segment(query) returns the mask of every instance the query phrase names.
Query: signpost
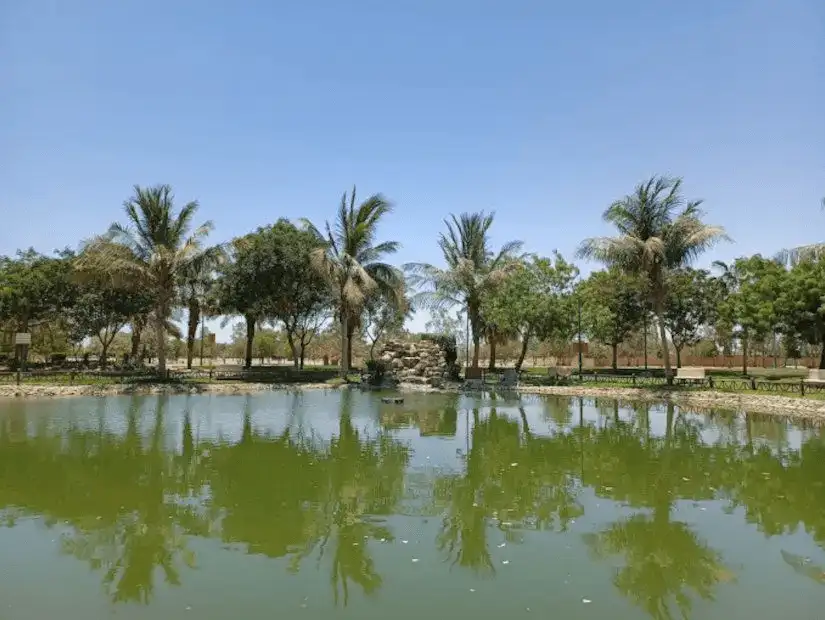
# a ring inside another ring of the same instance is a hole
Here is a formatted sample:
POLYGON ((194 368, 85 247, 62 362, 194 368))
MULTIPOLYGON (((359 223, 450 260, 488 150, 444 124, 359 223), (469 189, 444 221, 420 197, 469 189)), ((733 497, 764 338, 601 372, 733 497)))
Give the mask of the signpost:
POLYGON ((31 334, 19 332, 15 334, 15 343, 16 347, 19 347, 18 354, 19 363, 17 367, 17 385, 20 385, 21 379, 21 369, 24 365, 27 357, 27 348, 31 345, 32 339, 31 334))

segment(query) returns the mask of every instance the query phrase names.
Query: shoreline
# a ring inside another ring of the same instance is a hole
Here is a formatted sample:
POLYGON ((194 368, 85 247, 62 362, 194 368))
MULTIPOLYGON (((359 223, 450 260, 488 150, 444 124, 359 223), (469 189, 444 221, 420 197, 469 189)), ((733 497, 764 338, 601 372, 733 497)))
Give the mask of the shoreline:
MULTIPOLYGON (((825 421, 825 400, 817 400, 774 395, 743 394, 706 390, 692 391, 634 388, 568 386, 525 386, 518 389, 518 393, 534 395, 552 395, 593 398, 614 398, 620 401, 670 402, 674 404, 703 410, 713 408, 775 415, 792 418, 820 419, 825 421)), ((5 401, 24 399, 45 399, 81 396, 111 396, 137 394, 219 394, 234 395, 273 391, 340 389, 345 386, 322 383, 264 383, 224 382, 195 384, 77 385, 71 386, 38 384, 0 385, 0 406, 5 401)), ((424 392, 445 393, 461 391, 460 385, 443 388, 434 388, 418 385, 400 384, 397 390, 402 393, 424 392)))

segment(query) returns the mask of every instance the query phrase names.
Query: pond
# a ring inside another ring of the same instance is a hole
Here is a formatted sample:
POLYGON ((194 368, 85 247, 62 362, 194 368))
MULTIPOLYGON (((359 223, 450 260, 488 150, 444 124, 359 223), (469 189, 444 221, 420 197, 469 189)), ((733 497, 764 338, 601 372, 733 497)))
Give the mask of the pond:
POLYGON ((382 619, 539 617, 594 618, 806 619, 820 617, 825 597, 825 433, 819 427, 754 415, 688 411, 668 405, 622 405, 612 400, 407 394, 403 404, 383 404, 376 394, 329 390, 248 395, 137 396, 0 403, 0 619, 186 618, 337 618, 382 619))

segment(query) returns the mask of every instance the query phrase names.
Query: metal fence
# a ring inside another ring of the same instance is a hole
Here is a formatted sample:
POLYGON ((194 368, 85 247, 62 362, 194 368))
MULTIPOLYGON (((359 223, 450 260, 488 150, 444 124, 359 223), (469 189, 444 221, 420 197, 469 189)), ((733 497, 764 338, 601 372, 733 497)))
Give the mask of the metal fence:
MULTIPOLYGON (((688 380, 674 379, 674 385, 684 388, 744 391, 748 390, 775 393, 798 394, 817 393, 825 390, 825 382, 808 381, 803 379, 794 381, 786 380, 763 380, 752 378, 715 377, 711 375, 703 379, 688 380)), ((606 383, 626 385, 628 387, 638 387, 665 386, 667 382, 665 377, 642 373, 634 374, 615 374, 594 372, 570 375, 563 377, 546 377, 539 375, 522 375, 522 383, 528 384, 549 385, 588 383, 606 383)))
POLYGON ((108 371, 90 370, 36 370, 21 372, 0 372, 0 384, 50 383, 67 385, 120 383, 125 384, 173 382, 180 383, 196 383, 226 381, 273 383, 323 382, 336 376, 339 372, 329 369, 314 369, 274 368, 262 368, 227 370, 168 370, 164 376, 152 370, 112 370, 108 371))

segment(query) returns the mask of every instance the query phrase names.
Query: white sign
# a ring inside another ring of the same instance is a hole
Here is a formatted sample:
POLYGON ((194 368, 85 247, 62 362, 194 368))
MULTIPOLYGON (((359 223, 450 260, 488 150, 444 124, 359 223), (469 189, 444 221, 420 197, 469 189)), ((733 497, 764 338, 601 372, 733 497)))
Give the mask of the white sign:
POLYGON ((16 333, 15 338, 15 345, 31 345, 32 338, 30 333, 16 333))

